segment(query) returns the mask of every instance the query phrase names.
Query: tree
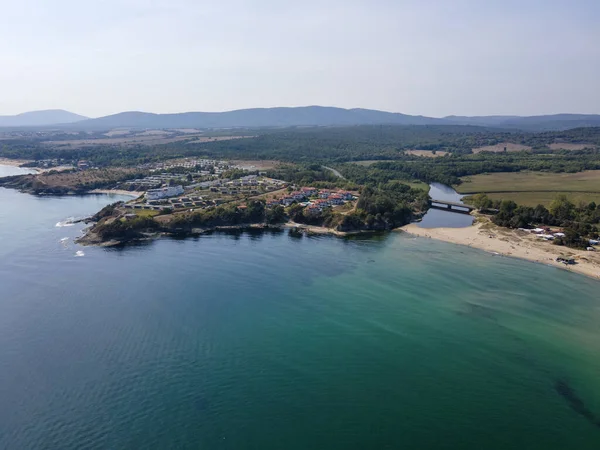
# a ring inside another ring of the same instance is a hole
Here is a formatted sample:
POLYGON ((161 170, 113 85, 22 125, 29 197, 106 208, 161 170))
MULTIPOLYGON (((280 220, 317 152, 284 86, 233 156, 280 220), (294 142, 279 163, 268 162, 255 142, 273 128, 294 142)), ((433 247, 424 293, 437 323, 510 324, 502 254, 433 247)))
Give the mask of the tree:
POLYGON ((485 194, 483 193, 479 193, 481 194, 476 194, 471 197, 470 201, 477 209, 481 210, 485 210, 491 208, 492 208, 493 204, 492 200, 485 194))
POLYGON ((573 212, 575 208, 574 204, 568 200, 567 196, 563 194, 559 194, 552 202, 550 206, 550 211, 553 216, 561 223, 565 221, 571 220, 573 217, 573 212))
POLYGON ((270 224, 275 224, 280 223, 285 221, 285 211, 282 205, 276 205, 275 207, 266 210, 266 222, 270 224))

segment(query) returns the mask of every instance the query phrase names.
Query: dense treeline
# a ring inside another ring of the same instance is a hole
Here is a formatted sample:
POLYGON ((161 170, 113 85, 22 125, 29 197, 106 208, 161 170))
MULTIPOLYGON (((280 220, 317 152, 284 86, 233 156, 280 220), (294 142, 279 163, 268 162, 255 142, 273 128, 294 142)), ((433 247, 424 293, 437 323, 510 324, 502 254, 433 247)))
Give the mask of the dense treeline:
POLYGON ((270 209, 266 209, 264 200, 251 200, 243 205, 239 205, 232 203, 220 206, 212 209, 200 210, 187 214, 178 214, 170 223, 170 228, 177 229, 188 230, 192 228, 208 228, 212 227, 262 223, 273 224, 279 223, 285 221, 285 214, 283 208, 280 206, 270 209))
POLYGON ((363 187, 358 201, 354 210, 339 214, 328 208, 317 214, 311 214, 299 205, 292 206, 288 211, 289 218, 295 222, 332 228, 345 232, 363 230, 388 230, 405 225, 410 222, 416 212, 421 212, 428 208, 428 194, 421 190, 415 190, 406 185, 398 183, 394 183, 384 187, 384 189, 368 186, 363 187))
POLYGON ((336 188, 340 188, 350 190, 358 189, 359 187, 356 183, 338 177, 330 170, 318 164, 286 164, 267 171, 267 176, 289 182, 299 186, 311 186, 319 188, 325 188, 329 189, 336 188))
POLYGON ((366 167, 355 164, 347 164, 337 167, 344 176, 358 183, 383 183, 393 180, 419 180, 427 182, 439 182, 451 185, 460 183, 460 177, 482 173, 532 171, 543 171, 556 173, 567 172, 573 173, 585 170, 600 170, 600 150, 579 150, 552 154, 536 155, 527 152, 509 153, 485 153, 465 155, 454 155, 441 158, 421 158, 408 161, 392 161, 378 162, 366 167))
POLYGON ((535 207, 521 206, 510 200, 492 200, 484 194, 478 194, 469 198, 469 202, 482 211, 494 211, 492 221, 499 226, 514 228, 530 228, 534 226, 557 226, 564 229, 565 236, 555 240, 556 244, 577 248, 587 248, 590 239, 596 239, 599 233, 600 215, 600 208, 594 203, 575 205, 564 195, 558 195, 547 210, 542 204, 535 207))
POLYGON ((277 224, 287 220, 283 207, 279 206, 271 209, 266 209, 264 200, 250 200, 247 204, 241 205, 231 203, 210 209, 200 210, 186 214, 178 214, 166 225, 162 225, 152 217, 118 218, 110 217, 121 204, 117 203, 103 208, 92 220, 100 220, 92 230, 104 241, 113 239, 123 241, 138 239, 143 236, 144 232, 166 231, 177 232, 189 232, 194 228, 209 228, 221 226, 231 226, 247 224, 277 224))
POLYGON ((402 151, 409 149, 444 150, 456 155, 470 154, 474 148, 508 142, 531 146, 534 151, 548 151, 547 145, 556 141, 578 143, 583 142, 600 147, 600 128, 582 128, 557 132, 531 133, 516 131, 507 131, 469 126, 355 126, 349 127, 318 128, 252 131, 254 138, 199 143, 179 142, 156 146, 134 145, 101 145, 83 148, 57 147, 30 139, 9 139, 1 141, 0 157, 41 160, 46 159, 59 159, 67 161, 86 159, 99 166, 114 165, 131 165, 157 161, 178 157, 201 157, 255 159, 275 159, 283 161, 313 163, 337 163, 366 160, 419 160, 424 158, 407 155, 402 151))
POLYGON ((356 127, 305 129, 288 130, 259 136, 253 139, 213 142, 194 145, 214 155, 223 155, 227 157, 246 157, 250 159, 275 159, 295 162, 310 161, 321 161, 339 163, 351 161, 393 159, 416 159, 403 153, 404 150, 413 149, 448 151, 455 154, 470 154, 474 148, 508 142, 530 146, 534 149, 548 151, 547 145, 557 141, 578 143, 583 142, 600 147, 600 128, 582 128, 559 132, 529 133, 513 131, 502 131, 480 127, 466 126, 354 126, 356 127))

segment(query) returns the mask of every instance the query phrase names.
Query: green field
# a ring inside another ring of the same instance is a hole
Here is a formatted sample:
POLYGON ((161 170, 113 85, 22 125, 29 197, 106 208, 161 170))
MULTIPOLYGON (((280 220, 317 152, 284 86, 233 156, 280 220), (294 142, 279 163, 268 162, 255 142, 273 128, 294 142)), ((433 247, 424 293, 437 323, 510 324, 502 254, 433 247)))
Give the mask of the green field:
POLYGON ((423 190, 429 193, 430 187, 428 184, 424 182, 418 181, 409 182, 401 181, 401 182, 410 186, 410 188, 423 190))
POLYGON ((159 214, 159 211, 153 210, 141 209, 143 210, 138 210, 132 211, 139 217, 153 217, 159 214))
POLYGON ((588 202, 593 201, 600 203, 600 171, 586 171, 577 173, 516 172, 484 174, 461 178, 463 183, 454 187, 458 192, 464 194, 486 193, 491 199, 503 199, 512 200, 519 204, 534 206, 538 204, 549 205, 558 194, 566 194, 575 204, 581 201, 588 202))

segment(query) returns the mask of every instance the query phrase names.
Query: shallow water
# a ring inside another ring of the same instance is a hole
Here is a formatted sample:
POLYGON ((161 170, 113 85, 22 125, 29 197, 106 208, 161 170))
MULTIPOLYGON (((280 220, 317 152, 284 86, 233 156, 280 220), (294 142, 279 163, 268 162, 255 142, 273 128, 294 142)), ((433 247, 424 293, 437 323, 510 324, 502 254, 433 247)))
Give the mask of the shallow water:
POLYGON ((115 249, 76 246, 72 241, 81 231, 81 226, 55 227, 57 222, 97 211, 102 205, 118 199, 103 196, 40 198, 0 189, 0 400, 0 449, 51 448, 363 449, 367 448, 440 449, 598 449, 600 428, 592 422, 600 416, 600 302, 597 282, 559 269, 496 256, 466 248, 394 233, 374 238, 293 237, 286 232, 215 234, 184 240, 163 239, 147 244, 115 249))
POLYGON ((3 177, 17 175, 22 175, 27 174, 36 173, 36 170, 11 166, 3 165, 0 164, 0 178, 3 177))

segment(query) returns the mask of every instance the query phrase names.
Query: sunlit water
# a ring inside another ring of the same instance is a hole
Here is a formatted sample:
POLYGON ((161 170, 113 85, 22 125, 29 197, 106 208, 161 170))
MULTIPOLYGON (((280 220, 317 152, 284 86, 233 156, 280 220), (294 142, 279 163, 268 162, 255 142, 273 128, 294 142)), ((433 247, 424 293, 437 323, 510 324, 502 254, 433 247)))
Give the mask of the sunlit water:
POLYGON ((73 241, 83 226, 57 227, 58 222, 92 213, 111 200, 103 196, 39 198, 0 188, 0 449, 383 449, 598 449, 600 428, 593 423, 600 415, 600 303, 598 282, 554 268, 496 256, 467 248, 395 233, 368 239, 343 240, 329 237, 290 237, 286 232, 230 235, 216 234, 185 240, 162 239, 148 244, 118 249, 74 246, 73 241), (566 381, 590 414, 577 410, 555 387, 566 381))

